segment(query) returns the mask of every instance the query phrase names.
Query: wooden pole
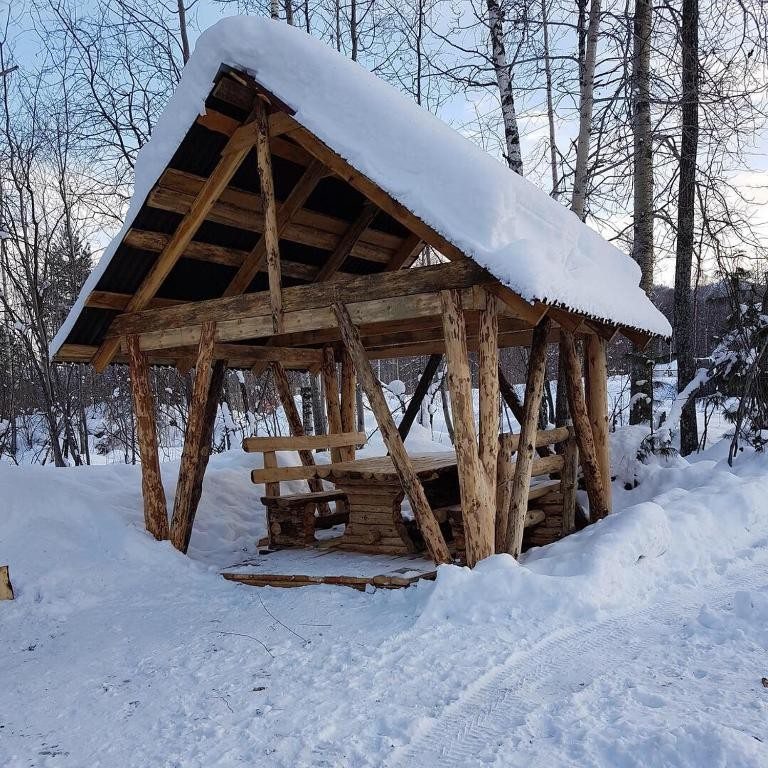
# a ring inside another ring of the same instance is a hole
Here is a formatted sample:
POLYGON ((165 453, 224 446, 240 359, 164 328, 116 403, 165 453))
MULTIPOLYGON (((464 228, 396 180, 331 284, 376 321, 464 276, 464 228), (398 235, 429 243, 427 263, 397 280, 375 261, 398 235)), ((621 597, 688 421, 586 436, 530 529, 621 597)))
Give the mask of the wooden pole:
POLYGON ((590 335, 585 338, 585 380, 587 384, 587 410, 594 440, 597 460, 603 480, 607 510, 611 512, 611 475, 608 418, 606 340, 596 335, 590 335))
POLYGON ((207 322, 203 324, 198 351, 195 376, 180 466, 170 532, 172 545, 183 553, 187 552, 196 510, 193 504, 195 497, 199 498, 199 492, 195 491, 195 486, 202 483, 202 476, 199 471, 199 464, 206 431, 205 418, 211 381, 211 368, 215 338, 215 323, 207 322))
POLYGON ((417 522, 424 538, 430 556, 437 563, 450 562, 450 554, 441 530, 427 499, 426 495, 390 413, 380 383, 373 373, 358 331, 344 305, 336 303, 333 308, 338 321, 343 342, 355 365, 359 379, 368 399, 403 488, 409 500, 417 522))
MULTIPOLYGON (((348 352, 344 350, 341 357, 341 400, 340 404, 341 416, 341 427, 343 432, 353 432, 356 428, 355 410, 356 406, 356 376, 353 362, 348 352)), ((347 446, 342 450, 346 455, 346 460, 355 460, 355 446, 347 446)))
POLYGON ((419 412, 420 408, 443 358, 443 354, 433 354, 429 358, 401 421, 398 427, 398 431, 403 441, 405 441, 412 425, 419 412))
MULTIPOLYGON (((321 371, 326 406, 329 434, 339 434, 343 432, 339 394, 339 385, 333 348, 329 346, 323 349, 323 361, 321 371)), ((345 461, 348 455, 344 448, 331 448, 332 461, 336 462, 345 461)))
POLYGON ((576 439, 580 454, 581 464, 590 505, 590 520, 594 521, 605 517, 608 513, 604 483, 597 458, 592 430, 587 411, 583 393, 581 371, 573 334, 562 328, 561 337, 565 379, 568 401, 576 439))
POLYGON ((521 552, 531 477, 531 472, 535 448, 539 410, 543 393, 543 385, 546 372, 546 361, 547 341, 551 323, 549 317, 545 316, 534 329, 533 340, 530 352, 524 400, 524 412, 513 479, 506 537, 506 551, 518 558, 521 552))
POLYGON ((280 334, 283 329, 282 291, 277 212, 269 135, 269 122, 264 102, 257 98, 254 110, 255 114, 254 120, 256 135, 255 147, 262 202, 265 220, 264 237, 272 319, 274 334, 280 334))
POLYGON ((563 500, 562 531, 563 535, 567 535, 575 529, 576 495, 577 485, 578 463, 579 458, 577 445, 571 419, 568 422, 570 435, 565 444, 563 454, 564 464, 561 476, 561 493, 563 500))
POLYGON ((136 419, 136 429, 141 461, 142 486, 145 526, 147 531, 159 540, 166 540, 169 536, 168 513, 166 498, 161 478, 158 451, 154 405, 149 379, 149 372, 146 358, 140 350, 138 337, 132 335, 125 338, 125 344, 129 360, 131 388, 136 419))
POLYGON ((480 311, 479 326, 478 359, 479 363, 478 381, 479 385, 479 457, 487 475, 495 489, 496 468, 500 426, 499 393, 500 389, 498 371, 499 365, 498 342, 498 300, 489 292, 486 296, 486 308, 480 311))
POLYGON ((480 461, 473 412, 471 380, 466 342, 466 328, 458 291, 441 291, 442 315, 450 396, 466 543, 466 563, 471 567, 494 552, 494 516, 495 496, 492 483, 480 461))

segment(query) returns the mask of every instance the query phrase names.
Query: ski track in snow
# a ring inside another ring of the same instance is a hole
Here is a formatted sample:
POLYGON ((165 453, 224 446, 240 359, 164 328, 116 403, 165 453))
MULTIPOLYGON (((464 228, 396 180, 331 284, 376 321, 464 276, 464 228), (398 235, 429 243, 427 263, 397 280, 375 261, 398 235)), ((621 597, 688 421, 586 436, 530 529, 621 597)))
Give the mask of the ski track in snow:
MULTIPOLYGON (((623 611, 597 623, 553 631, 524 650, 513 652, 505 663, 492 668, 464 690, 419 738, 395 752, 386 768, 496 766, 501 767, 524 766, 580 766, 593 764, 584 753, 568 759, 560 736, 570 731, 573 743, 586 735, 580 721, 590 700, 616 693, 616 669, 632 659, 634 670, 659 670, 658 648, 668 641, 673 658, 665 658, 661 673, 680 680, 686 663, 685 635, 702 608, 701 586, 686 593, 651 603, 641 609, 623 611)), ((737 590, 765 590, 767 571, 751 562, 749 567, 708 586, 706 607, 719 612, 732 605, 737 590)), ((631 696, 648 711, 668 707, 669 702, 655 693, 644 689, 644 680, 632 678, 628 669, 625 689, 618 694, 631 696)), ((759 742, 764 736, 764 727, 759 718, 751 731, 727 724, 759 742)), ((708 671, 700 666, 693 670, 694 679, 706 679, 708 671)), ((768 753, 764 753, 764 761, 754 765, 768 765, 768 753)))

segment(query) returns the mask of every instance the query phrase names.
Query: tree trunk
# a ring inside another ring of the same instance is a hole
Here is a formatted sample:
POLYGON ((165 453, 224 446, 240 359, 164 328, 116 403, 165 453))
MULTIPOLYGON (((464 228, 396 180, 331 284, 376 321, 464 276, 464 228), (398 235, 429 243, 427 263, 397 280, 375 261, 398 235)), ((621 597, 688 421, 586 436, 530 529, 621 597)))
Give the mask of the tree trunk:
POLYGON ((504 126, 506 151, 505 158, 510 168, 518 174, 523 175, 523 166, 513 89, 510 70, 504 42, 504 21, 503 12, 498 0, 486 0, 492 52, 492 59, 501 102, 501 109, 504 126))
MULTIPOLYGON (((649 296, 653 287, 654 260, 653 175, 652 134, 650 100, 650 59, 653 6, 651 0, 635 0, 632 70, 633 130, 634 147, 633 164, 634 189, 633 232, 632 256, 641 268, 641 287, 649 296)), ((650 423, 652 412, 653 384, 653 364, 651 359, 637 349, 631 356, 631 380, 630 387, 633 405, 630 412, 630 424, 650 423)))
POLYGON ((550 167, 552 182, 551 196, 556 200, 559 195, 559 181, 555 125, 555 113, 553 99, 553 89, 549 42, 548 15, 547 0, 541 0, 541 5, 543 36, 543 49, 547 111, 549 134, 550 167))
MULTIPOLYGON (((683 391, 695 374, 691 277, 694 242, 696 187, 696 165, 698 141, 698 0, 683 0, 681 25, 682 65, 682 134, 680 156, 676 260, 674 296, 674 332, 677 354, 677 377, 678 391, 683 391)), ((696 450, 698 445, 695 399, 691 398, 688 404, 683 408, 680 423, 680 453, 685 456, 696 450)))

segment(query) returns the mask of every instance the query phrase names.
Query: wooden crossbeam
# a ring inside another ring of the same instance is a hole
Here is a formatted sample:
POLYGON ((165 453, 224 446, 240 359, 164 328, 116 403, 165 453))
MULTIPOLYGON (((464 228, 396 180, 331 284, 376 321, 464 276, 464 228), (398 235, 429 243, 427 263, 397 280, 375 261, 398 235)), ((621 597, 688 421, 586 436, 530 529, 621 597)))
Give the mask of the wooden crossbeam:
MULTIPOLYGON (((349 225, 346 220, 299 206, 281 232, 283 239, 329 251, 334 249, 349 225)), ((259 195, 229 186, 207 215, 209 221, 244 230, 259 233, 263 233, 263 205, 259 195)), ((202 177, 174 169, 167 169, 148 197, 147 204, 151 207, 184 215, 206 180, 202 177)), ((377 229, 368 229, 351 250, 354 257, 383 264, 387 264, 404 241, 401 237, 377 229)), ((324 175, 328 171, 319 163, 324 175)))
MULTIPOLYGON (((285 312, 328 308, 333 301, 358 302, 364 297, 370 300, 396 298, 434 291, 441 288, 470 288, 486 274, 479 266, 467 260, 457 263, 444 264, 405 271, 363 276, 337 281, 330 286, 326 284, 314 284, 283 289, 283 303, 285 312)), ((115 320, 109 332, 121 335, 195 326, 208 319, 215 320, 225 318, 230 322, 270 314, 269 292, 259 292, 244 295, 191 303, 160 310, 151 310, 123 315, 115 320)), ((395 319, 398 307, 392 307, 391 317, 381 319, 395 319)), ((314 324, 316 328, 331 327, 336 324, 332 322, 326 326, 314 324)), ((375 317, 366 322, 376 322, 375 317)))
POLYGON ((424 242, 419 235, 414 234, 410 234, 403 242, 387 264, 386 271, 393 271, 410 267, 424 248, 424 242))
POLYGON ((418 382, 413 395, 409 403, 398 427, 398 431, 404 442, 421 407, 423 401, 426 395, 443 358, 443 354, 433 354, 430 357, 418 382))
MULTIPOLYGON (((123 311, 128 305, 133 295, 106 291, 92 291, 88 296, 86 300, 86 307, 93 308, 123 311)), ((148 303, 147 307, 151 309, 175 306, 184 303, 180 300, 155 297, 148 303)))
MULTIPOLYGON (((126 310, 131 311, 142 310, 155 295, 192 239, 213 205, 227 186, 252 147, 248 146, 232 151, 225 149, 217 166, 205 182, 186 215, 133 296, 126 310)), ((119 339, 114 338, 103 341, 92 362, 97 371, 102 371, 109 363, 119 346, 119 339)), ((245 124, 250 123, 255 116, 252 112, 245 124)))

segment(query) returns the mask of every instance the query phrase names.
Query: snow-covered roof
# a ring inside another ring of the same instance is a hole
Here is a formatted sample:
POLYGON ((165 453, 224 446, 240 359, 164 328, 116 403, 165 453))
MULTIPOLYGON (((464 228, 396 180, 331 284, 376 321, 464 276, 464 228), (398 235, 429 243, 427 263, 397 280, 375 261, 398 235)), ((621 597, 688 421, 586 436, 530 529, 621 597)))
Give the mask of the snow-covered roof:
POLYGON ((246 71, 262 86, 294 110, 294 119, 434 230, 526 300, 546 302, 616 324, 666 336, 672 333, 668 321, 639 287, 639 265, 553 199, 378 77, 297 28, 264 18, 234 17, 222 20, 202 34, 183 73, 182 80, 137 160, 134 195, 123 227, 107 249, 52 344, 52 354, 59 350, 146 198, 204 106, 222 64, 246 71))

